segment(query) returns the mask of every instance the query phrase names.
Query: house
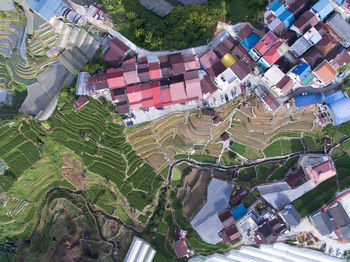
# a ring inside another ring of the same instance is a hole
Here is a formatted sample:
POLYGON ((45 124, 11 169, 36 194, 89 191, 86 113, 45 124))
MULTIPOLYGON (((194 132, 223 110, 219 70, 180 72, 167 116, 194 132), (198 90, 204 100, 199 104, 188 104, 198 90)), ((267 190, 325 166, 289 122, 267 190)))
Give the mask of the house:
POLYGON ((281 34, 280 39, 281 40, 290 47, 294 44, 298 37, 297 36, 296 32, 290 29, 286 31, 281 34))
POLYGON ((170 64, 172 65, 173 73, 175 75, 183 73, 186 71, 184 58, 181 53, 176 53, 178 54, 173 54, 169 55, 170 64))
POLYGON ((296 32, 297 36, 300 36, 307 32, 311 27, 315 26, 318 22, 318 21, 314 13, 308 10, 301 14, 301 15, 290 28, 292 30, 296 32))
POLYGON ((318 2, 313 5, 311 9, 314 13, 318 15, 321 20, 325 20, 330 13, 334 10, 334 8, 331 2, 327 0, 319 0, 318 2))
POLYGON ((226 211, 218 215, 219 218, 224 228, 227 229, 231 227, 231 226, 235 224, 235 220, 232 215, 230 211, 226 211))
POLYGON ((277 34, 281 34, 286 28, 284 23, 272 12, 268 10, 264 14, 264 22, 267 26, 269 30, 277 34))
POLYGON ((336 203, 329 207, 326 212, 330 217, 332 221, 333 224, 337 227, 341 227, 346 226, 350 224, 350 219, 344 208, 341 203, 337 202, 336 203))
POLYGON ((207 52, 200 57, 200 62, 204 68, 208 70, 210 68, 215 64, 219 62, 220 62, 220 58, 217 55, 213 50, 208 50, 207 52))
POLYGON ((128 101, 126 93, 126 89, 124 88, 117 88, 119 89, 114 89, 110 91, 112 99, 112 102, 118 103, 128 101))
POLYGON ((237 220, 242 217, 247 213, 247 209, 245 208, 244 204, 240 204, 240 205, 231 210, 231 213, 234 219, 237 220))
POLYGON ((139 78, 137 74, 136 65, 135 63, 124 63, 126 64, 122 64, 123 76, 126 85, 128 85, 138 83, 140 82, 139 78))
POLYGON ((285 43, 280 40, 257 62, 265 69, 265 70, 275 64, 279 58, 286 54, 288 52, 289 48, 285 43))
POLYGON ((325 24, 324 22, 320 21, 313 27, 320 33, 320 34, 322 37, 328 34, 329 33, 329 29, 328 28, 325 24))
POLYGON ((173 69, 168 56, 164 55, 165 56, 160 56, 158 57, 160 65, 161 74, 163 78, 168 77, 172 75, 173 75, 173 69))
POLYGON ((262 244, 271 243, 275 241, 278 236, 274 233, 271 226, 268 222, 264 221, 263 222, 258 228, 255 232, 255 238, 254 238, 257 244, 262 244))
POLYGON ((227 35, 227 37, 221 42, 230 50, 228 51, 232 51, 235 46, 239 44, 238 43, 231 35, 227 35))
POLYGON ((99 73, 89 77, 88 84, 88 91, 98 92, 106 90, 110 87, 108 87, 107 78, 107 74, 105 73, 99 73))
POLYGON ((183 81, 178 81, 180 82, 175 82, 170 84, 170 92, 172 100, 173 101, 185 101, 187 97, 185 89, 185 85, 183 81))
POLYGON ((323 56, 326 56, 333 48, 337 46, 338 43, 334 37, 330 34, 329 34, 325 36, 324 36, 320 42, 318 42, 316 46, 317 48, 323 56))
POLYGON ((181 232, 176 232, 175 235, 175 239, 173 247, 175 251, 177 257, 180 258, 184 257, 189 258, 193 256, 194 254, 194 252, 190 250, 186 241, 186 239, 187 231, 181 230, 179 231, 181 232))
POLYGON ((292 73, 295 74, 299 82, 300 80, 301 84, 311 73, 311 67, 306 63, 300 62, 292 71, 292 73))
POLYGON ((291 46, 290 50, 294 53, 296 57, 299 57, 305 53, 312 45, 306 38, 302 36, 291 46))
POLYGON ((226 54, 230 52, 230 49, 222 42, 220 42, 214 49, 213 47, 213 51, 216 53, 219 58, 221 58, 226 54))
POLYGON ((89 78, 90 74, 87 72, 79 72, 78 75, 76 89, 76 95, 81 96, 86 96, 87 94, 89 78))
POLYGON ((211 95, 217 91, 217 87, 212 80, 209 75, 204 75, 202 79, 200 80, 202 93, 203 95, 203 99, 208 99, 211 95))
POLYGON ((332 33, 335 38, 339 38, 341 40, 341 44, 346 48, 350 47, 350 24, 342 18, 340 14, 338 12, 334 15, 329 19, 328 19, 326 24, 330 29, 331 35, 332 33))
POLYGON ((328 160, 318 164, 312 167, 311 166, 305 167, 305 171, 307 176, 316 184, 319 184, 328 179, 336 175, 337 173, 333 164, 330 159, 329 157, 328 160))
POLYGON ((152 248, 150 244, 144 240, 138 237, 134 236, 133 240, 131 244, 124 260, 124 262, 143 262, 152 261, 156 253, 156 251, 152 248))
POLYGON ((321 234, 322 235, 326 235, 331 234, 334 230, 334 226, 331 221, 327 213, 321 211, 317 211, 317 212, 310 216, 310 217, 312 221, 315 225, 318 230, 321 234))
POLYGON ((274 111, 278 109, 280 105, 276 99, 270 94, 266 95, 263 99, 263 101, 268 107, 271 111, 274 111))
POLYGON ((310 66, 312 70, 316 68, 320 63, 324 61, 324 56, 319 49, 314 46, 310 48, 302 57, 306 63, 310 66))
MULTIPOLYGON (((153 63, 149 63, 148 72, 149 70, 149 76, 151 80, 154 80, 159 79, 163 76, 162 75, 159 63, 157 62, 151 62, 153 63)), ((170 67, 170 64, 169 65, 170 67)))
POLYGON ((126 85, 123 73, 123 69, 120 67, 118 68, 111 68, 107 70, 107 81, 109 89, 114 90, 112 89, 122 88, 126 85))
POLYGON ((202 94, 201 85, 198 73, 198 71, 191 71, 184 74, 185 79, 186 95, 188 99, 193 99, 202 100, 203 98, 202 94))
POLYGON ((330 51, 329 51, 325 58, 331 65, 335 70, 337 70, 343 66, 348 65, 346 64, 350 63, 350 56, 346 49, 342 46, 339 45, 335 47, 330 51))
POLYGON ((225 67, 220 61, 216 63, 207 70, 208 74, 212 77, 214 78, 217 77, 227 69, 225 67))
POLYGON ((237 60, 230 68, 232 71, 240 81, 242 81, 251 73, 251 69, 246 65, 247 64, 241 61, 242 60, 237 60))
POLYGON ((233 57, 231 53, 228 53, 226 54, 220 59, 221 63, 226 67, 224 68, 228 68, 231 67, 236 61, 237 60, 233 57))
POLYGON ((219 234, 222 239, 224 243, 228 243, 237 239, 240 237, 240 234, 236 226, 234 225, 227 229, 225 229, 219 233, 219 234))
POLYGON ((337 71, 330 65, 328 61, 325 60, 325 61, 318 66, 314 71, 314 75, 324 84, 326 85, 337 75, 337 71))
POLYGON ((237 79, 236 75, 235 75, 231 69, 232 68, 228 68, 217 77, 216 77, 215 81, 218 86, 222 89, 225 89, 231 87, 232 85, 237 79))
POLYGON ((248 192, 245 188, 240 186, 239 189, 235 188, 232 192, 230 199, 232 205, 237 205, 244 197, 245 196, 249 193, 248 192))
POLYGON ((232 50, 232 54, 238 59, 236 60, 240 60, 243 62, 252 70, 256 65, 256 64, 251 58, 248 54, 248 51, 240 44, 239 44, 232 50))
POLYGON ((253 28, 247 23, 240 31, 238 34, 238 36, 241 40, 241 41, 243 40, 249 35, 253 32, 253 28))
POLYGON ((282 80, 285 75, 276 65, 274 65, 266 71, 263 78, 267 83, 269 87, 273 87, 282 80))
POLYGON ((253 32, 249 34, 245 39, 241 41, 241 45, 248 51, 249 51, 260 41, 260 37, 255 33, 253 32))
POLYGON ((307 9, 308 9, 310 1, 308 0, 292 0, 288 2, 287 2, 285 6, 286 6, 286 9, 292 13, 296 19, 307 9))
POLYGON ((137 84, 139 85, 135 85, 126 87, 126 91, 129 103, 131 109, 135 108, 139 108, 142 107, 141 103, 142 99, 141 89, 141 85, 137 84))
POLYGON ((201 68, 198 55, 187 55, 189 56, 184 56, 184 60, 185 68, 186 71, 195 70, 197 70, 201 68))
POLYGON ((75 110, 79 110, 87 104, 89 103, 89 100, 87 96, 82 96, 80 97, 76 100, 74 104, 74 108, 75 110))
POLYGON ((302 219, 300 215, 292 204, 290 204, 286 206, 285 207, 281 212, 281 214, 284 219, 290 228, 292 228, 298 225, 301 221, 301 219, 302 219))
POLYGON ((230 135, 226 132, 225 132, 221 134, 220 137, 222 141, 226 141, 230 139, 230 135))
POLYGON ((263 55, 276 43, 278 39, 272 31, 269 31, 268 33, 264 35, 264 37, 255 45, 253 49, 249 52, 254 60, 257 60, 263 55))
POLYGON ((143 65, 138 64, 137 67, 137 71, 138 77, 141 83, 142 82, 146 82, 150 81, 150 76, 148 64, 143 65))
POLYGON ((110 41, 108 49, 102 54, 102 59, 111 65, 116 67, 117 66, 119 65, 121 61, 126 55, 130 50, 131 49, 118 39, 116 38, 115 38, 111 41, 110 41))
POLYGON ((286 95, 291 91, 294 86, 294 82, 293 81, 289 76, 285 75, 276 85, 277 90, 279 90, 278 94, 279 93, 281 95, 286 95))
POLYGON ((315 27, 311 27, 303 36, 305 39, 313 45, 317 44, 322 39, 322 35, 317 31, 315 27))
POLYGON ((217 116, 215 117, 214 117, 212 121, 213 125, 216 125, 224 121, 223 120, 221 117, 217 116))
POLYGON ((281 57, 276 61, 277 62, 273 65, 276 65, 282 72, 286 74, 289 73, 290 70, 295 66, 289 59, 286 55, 281 57))
POLYGON ((292 173, 286 177, 285 182, 287 182, 289 186, 293 189, 298 185, 305 181, 306 181, 306 179, 304 171, 302 167, 299 167, 297 171, 292 173))

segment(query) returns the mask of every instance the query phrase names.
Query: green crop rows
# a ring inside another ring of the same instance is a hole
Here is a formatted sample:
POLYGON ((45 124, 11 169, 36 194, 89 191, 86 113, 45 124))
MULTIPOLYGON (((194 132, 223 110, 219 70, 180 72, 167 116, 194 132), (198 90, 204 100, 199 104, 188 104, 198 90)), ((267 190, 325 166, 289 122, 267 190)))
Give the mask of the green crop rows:
POLYGON ((130 205, 141 211, 144 207, 152 202, 161 184, 162 179, 160 175, 156 174, 153 169, 140 158, 126 141, 123 132, 123 127, 112 122, 112 118, 107 108, 95 100, 91 100, 90 103, 78 112, 56 113, 50 120, 48 124, 56 130, 50 136, 54 141, 63 145, 74 151, 83 161, 88 170, 103 177, 108 181, 112 182, 116 186, 120 193, 126 197, 130 205))

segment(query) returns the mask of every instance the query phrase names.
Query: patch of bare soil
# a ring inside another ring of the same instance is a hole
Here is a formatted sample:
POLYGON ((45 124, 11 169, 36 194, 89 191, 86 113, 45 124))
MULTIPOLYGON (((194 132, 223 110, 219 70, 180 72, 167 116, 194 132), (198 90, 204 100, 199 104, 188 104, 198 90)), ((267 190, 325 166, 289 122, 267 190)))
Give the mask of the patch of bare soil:
POLYGON ((84 173, 81 166, 81 163, 76 159, 69 153, 65 151, 62 155, 63 160, 63 164, 60 170, 62 175, 66 180, 72 184, 78 189, 83 189, 85 188, 84 179, 84 173))
POLYGON ((193 168, 188 174, 183 177, 181 186, 177 188, 177 196, 180 200, 182 202, 184 215, 188 220, 192 220, 193 218, 204 204, 205 204, 207 195, 207 191, 208 185, 211 179, 211 175, 209 171, 200 170, 193 168))

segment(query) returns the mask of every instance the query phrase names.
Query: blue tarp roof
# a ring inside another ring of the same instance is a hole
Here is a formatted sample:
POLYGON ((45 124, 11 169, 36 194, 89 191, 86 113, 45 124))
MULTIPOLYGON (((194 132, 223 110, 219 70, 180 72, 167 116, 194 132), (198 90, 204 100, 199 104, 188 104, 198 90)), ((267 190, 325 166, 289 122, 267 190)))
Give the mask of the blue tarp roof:
POLYGON ((27 5, 32 9, 39 14, 48 21, 52 18, 52 17, 61 15, 62 11, 66 8, 68 8, 68 6, 61 0, 27 0, 27 5))
POLYGON ((256 44, 256 43, 260 41, 260 37, 255 33, 253 32, 247 36, 243 41, 241 41, 242 46, 248 51, 250 51, 256 44))
POLYGON ((312 6, 312 9, 314 12, 319 14, 322 20, 324 20, 334 9, 333 5, 327 0, 319 0, 317 3, 312 6))
POLYGON ((329 107, 333 113, 334 118, 335 122, 334 125, 339 125, 345 122, 350 121, 350 100, 346 96, 343 91, 339 90, 339 91, 333 93, 326 96, 322 93, 318 94, 311 94, 299 96, 295 97, 295 105, 298 107, 303 106, 320 103, 326 103, 329 107))
POLYGON ((336 101, 329 104, 328 105, 332 112, 333 112, 335 123, 333 124, 338 125, 339 125, 350 120, 350 101, 344 94, 344 97, 336 101))
POLYGON ((344 0, 335 0, 336 3, 340 6, 342 6, 344 2, 344 0))
POLYGON ((295 21, 294 15, 289 11, 287 10, 285 10, 282 14, 277 17, 282 21, 283 21, 283 22, 286 27, 287 28, 292 25, 295 21))
POLYGON ((297 96, 293 99, 295 99, 295 106, 299 107, 301 106, 305 106, 314 104, 321 103, 325 102, 325 97, 323 93, 319 93, 315 94, 312 94, 297 96))
POLYGON ((304 81, 304 79, 305 79, 310 75, 311 71, 311 67, 306 63, 299 63, 292 71, 294 74, 299 75, 300 79, 300 81, 304 81))
POLYGON ((239 219, 240 218, 246 214, 247 210, 243 204, 240 204, 240 205, 232 210, 231 209, 231 213, 235 220, 239 219))

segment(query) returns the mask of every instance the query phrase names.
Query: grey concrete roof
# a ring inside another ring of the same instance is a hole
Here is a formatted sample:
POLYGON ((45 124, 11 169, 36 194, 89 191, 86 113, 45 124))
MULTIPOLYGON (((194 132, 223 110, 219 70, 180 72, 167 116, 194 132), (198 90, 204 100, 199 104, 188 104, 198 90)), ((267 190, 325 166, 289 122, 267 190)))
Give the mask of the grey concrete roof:
POLYGON ((312 215, 311 218, 316 227, 322 235, 327 235, 333 232, 334 228, 334 226, 331 221, 328 215, 324 212, 318 211, 318 212, 312 215))
POLYGON ((11 11, 15 10, 15 8, 12 0, 1 0, 0 3, 0 10, 3 11, 11 11))
POLYGON ((208 186, 208 190, 207 201, 192 220, 191 224, 204 241, 211 244, 215 244, 222 240, 217 233, 223 229, 222 224, 218 217, 218 213, 224 211, 228 206, 229 198, 231 194, 234 187, 234 184, 217 179, 213 178, 208 186))
POLYGON ((332 217, 335 221, 336 225, 339 227, 343 226, 348 225, 350 224, 350 219, 348 215, 341 204, 342 203, 337 202, 337 203, 330 207, 327 211, 327 212, 331 218, 332 217))
POLYGON ((301 220, 301 216, 300 215, 291 203, 289 206, 288 204, 282 212, 281 211, 282 216, 290 227, 294 227, 298 225, 299 224, 301 220))
POLYGON ((350 24, 345 21, 341 16, 340 14, 336 13, 335 15, 330 18, 327 22, 328 25, 340 36, 349 44, 350 44, 350 24))

